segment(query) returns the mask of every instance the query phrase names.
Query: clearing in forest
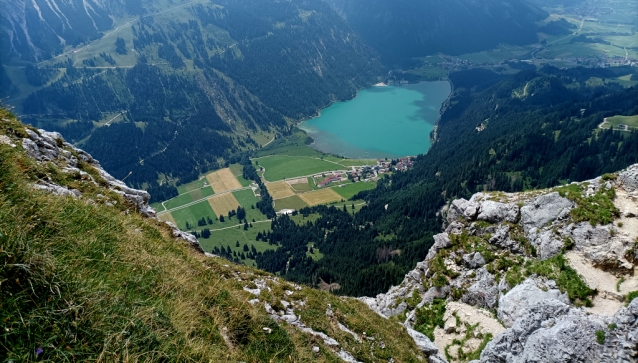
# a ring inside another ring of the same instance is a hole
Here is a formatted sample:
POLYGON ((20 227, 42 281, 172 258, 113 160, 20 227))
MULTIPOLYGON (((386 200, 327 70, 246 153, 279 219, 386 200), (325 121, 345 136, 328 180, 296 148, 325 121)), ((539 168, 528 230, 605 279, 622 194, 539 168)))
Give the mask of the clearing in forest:
POLYGON ((295 194, 295 193, 288 184, 284 181, 266 184, 268 191, 274 200, 289 197, 295 194))
POLYGON ((322 189, 307 193, 299 194, 299 197, 309 205, 311 206, 328 203, 332 202, 339 201, 343 198, 332 189, 328 188, 329 189, 322 189))
POLYGON ((225 168, 209 174, 206 177, 214 192, 218 194, 226 191, 243 188, 241 184, 233 174, 229 168, 225 168))
POLYGON ((210 205, 214 211, 217 216, 223 215, 226 216, 230 211, 238 209, 237 208, 240 204, 232 193, 226 193, 214 196, 208 199, 210 205))

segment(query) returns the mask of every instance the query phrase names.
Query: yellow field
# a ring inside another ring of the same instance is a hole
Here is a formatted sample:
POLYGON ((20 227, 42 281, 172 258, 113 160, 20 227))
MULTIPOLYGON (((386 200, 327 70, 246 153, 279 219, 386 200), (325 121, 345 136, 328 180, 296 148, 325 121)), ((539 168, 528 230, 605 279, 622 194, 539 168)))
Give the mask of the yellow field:
POLYGON ((339 201, 343 198, 331 189, 323 189, 310 192, 297 195, 309 205, 311 206, 333 202, 339 201))
POLYGON ((217 216, 223 215, 226 216, 230 211, 238 209, 237 208, 240 204, 232 193, 227 193, 209 198, 208 201, 217 216))
POLYGON ((266 185, 268 190, 268 191, 274 200, 289 197, 296 194, 295 193, 288 184, 284 181, 279 181, 281 182, 270 183, 266 185))
POLYGON ((208 182, 211 186, 216 194, 226 191, 231 190, 242 188, 242 186, 233 174, 229 168, 225 168, 209 174, 206 177, 208 182))
POLYGON ((158 219, 161 221, 166 222, 170 222, 177 226, 177 224, 170 212, 168 213, 164 213, 158 216, 158 219))

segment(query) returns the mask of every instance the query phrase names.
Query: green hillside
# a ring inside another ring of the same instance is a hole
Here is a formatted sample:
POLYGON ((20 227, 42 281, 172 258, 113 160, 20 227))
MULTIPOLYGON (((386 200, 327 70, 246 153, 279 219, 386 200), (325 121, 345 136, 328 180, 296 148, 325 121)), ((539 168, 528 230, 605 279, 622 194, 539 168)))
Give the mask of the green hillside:
MULTIPOLYGON (((292 284, 267 273, 233 264, 219 258, 208 258, 174 237, 168 225, 133 211, 134 206, 114 190, 105 187, 106 182, 88 162, 79 162, 81 172, 62 173, 63 161, 37 162, 26 155, 20 141, 28 136, 25 127, 4 110, 0 111, 0 319, 2 323, 0 359, 17 362, 43 361, 160 362, 340 362, 344 354, 364 362, 417 362, 425 359, 403 327, 379 316, 360 302, 292 284), (31 185, 42 180, 82 192, 82 198, 63 197, 36 191, 31 185), (304 333, 292 324, 283 323, 274 311, 293 312, 308 329, 304 333), (263 286, 258 302, 252 301, 256 296, 244 290, 257 288, 263 286), (325 344, 321 334, 335 340, 331 345, 325 344), (340 326, 348 327, 353 334, 342 330, 340 326)), ((58 151, 78 157, 78 152, 58 139, 58 151)))

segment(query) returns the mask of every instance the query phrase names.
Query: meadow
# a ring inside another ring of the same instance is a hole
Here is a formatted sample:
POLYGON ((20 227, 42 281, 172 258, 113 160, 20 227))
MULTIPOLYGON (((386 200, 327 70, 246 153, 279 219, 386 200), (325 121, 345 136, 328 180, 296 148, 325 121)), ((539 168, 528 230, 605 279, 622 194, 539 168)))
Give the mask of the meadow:
POLYGON ((318 158, 298 156, 274 155, 271 156, 255 159, 255 164, 257 168, 264 167, 265 169, 264 179, 268 181, 274 181, 292 178, 336 170, 343 170, 345 167, 333 161, 323 160, 318 158))
POLYGON ((348 200, 353 197, 357 194, 362 191, 374 189, 376 186, 376 182, 358 182, 356 183, 347 183, 342 187, 338 187, 332 188, 336 193, 340 195, 343 199, 348 200))

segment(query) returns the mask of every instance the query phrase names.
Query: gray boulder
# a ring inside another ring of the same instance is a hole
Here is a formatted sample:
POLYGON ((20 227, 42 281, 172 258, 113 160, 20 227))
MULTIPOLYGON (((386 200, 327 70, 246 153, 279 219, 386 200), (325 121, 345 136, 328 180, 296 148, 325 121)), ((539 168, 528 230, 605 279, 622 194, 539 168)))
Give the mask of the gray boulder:
POLYGON ((466 266, 472 269, 475 269, 481 266, 485 265, 486 262, 482 255, 478 252, 473 253, 467 254, 463 256, 463 262, 464 260, 466 266))
POLYGON ((569 312, 569 305, 557 300, 543 300, 528 308, 525 314, 516 320, 513 326, 494 338, 491 342, 489 342, 481 354, 481 362, 523 362, 520 357, 525 353, 526 347, 526 343, 530 335, 542 327, 542 325, 569 312))
POLYGON ((485 201, 480 203, 480 211, 477 217, 478 221, 479 220, 487 221, 493 223, 506 222, 504 221, 514 223, 518 221, 519 209, 517 205, 509 203, 509 204, 491 201, 485 201))
POLYGON ((573 202, 560 196, 557 192, 542 195, 525 204, 521 209, 521 224, 526 231, 535 228, 539 229, 542 227, 555 220, 567 217, 574 204, 573 202))
POLYGON ((498 287, 493 275, 488 272, 484 267, 475 270, 476 274, 476 282, 468 288, 467 292, 461 297, 461 301, 467 304, 475 306, 490 308, 495 308, 498 300, 498 287))
POLYGON ((619 173, 618 180, 621 184, 624 189, 628 192, 633 192, 638 191, 638 164, 635 164, 619 173))
POLYGON ((408 333, 412 338, 415 342, 419 350, 425 354, 430 355, 439 353, 437 346, 431 341, 428 337, 421 333, 408 327, 406 327, 408 333))
POLYGON ((489 239, 489 243, 498 247, 509 250, 516 253, 522 251, 520 244, 510 238, 510 226, 505 224, 501 224, 496 227, 492 233, 492 237, 489 239))
POLYGON ((556 235, 552 230, 546 229, 538 230, 534 228, 527 233, 527 237, 530 242, 535 248, 539 257, 544 260, 555 256, 560 253, 565 244, 564 240, 556 235))
POLYGON ((566 294, 561 293, 556 287, 555 283, 551 280, 544 282, 536 278, 529 278, 515 287, 506 294, 499 298, 498 317, 505 327, 511 327, 516 320, 528 314, 528 310, 544 300, 553 300, 558 301, 564 304, 569 304, 569 300, 566 294))
POLYGON ((447 216, 447 220, 450 224, 462 218, 466 220, 471 221, 475 219, 478 213, 479 209, 479 204, 473 201, 468 201, 464 199, 457 199, 452 202, 449 209, 447 216))

